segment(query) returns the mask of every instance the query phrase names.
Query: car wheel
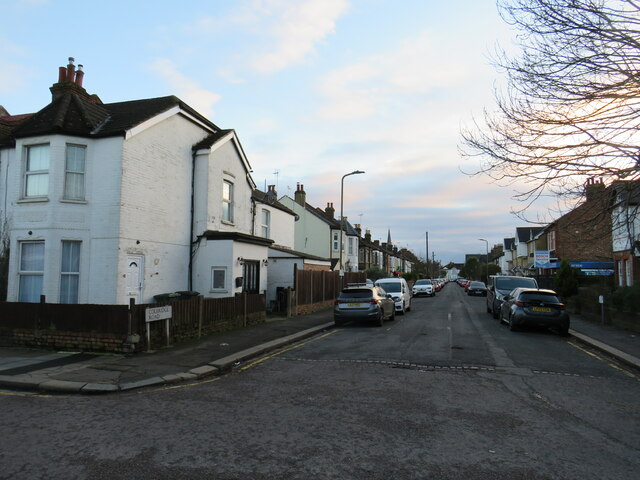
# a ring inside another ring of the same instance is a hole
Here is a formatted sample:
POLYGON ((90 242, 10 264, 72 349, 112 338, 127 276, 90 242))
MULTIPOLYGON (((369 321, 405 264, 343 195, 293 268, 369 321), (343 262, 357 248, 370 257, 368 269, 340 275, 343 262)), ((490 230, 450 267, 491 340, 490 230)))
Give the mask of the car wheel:
POLYGON ((566 337, 569 336, 569 327, 560 327, 559 332, 560 336, 566 337))
POLYGON ((394 321, 395 319, 395 307, 393 307, 392 310, 391 314, 389 318, 389 321, 394 321))
POLYGON ((334 320, 334 325, 335 327, 339 327, 343 325, 343 322, 338 320, 334 320))
POLYGON ((496 308, 495 302, 493 305, 492 311, 492 315, 494 319, 499 319, 500 312, 496 308))
POLYGON ((382 309, 379 313, 379 315, 377 321, 377 326, 382 327, 384 323, 384 315, 382 309))
POLYGON ((510 316, 509 315, 508 324, 510 331, 515 332, 519 329, 518 328, 513 321, 512 317, 510 316))

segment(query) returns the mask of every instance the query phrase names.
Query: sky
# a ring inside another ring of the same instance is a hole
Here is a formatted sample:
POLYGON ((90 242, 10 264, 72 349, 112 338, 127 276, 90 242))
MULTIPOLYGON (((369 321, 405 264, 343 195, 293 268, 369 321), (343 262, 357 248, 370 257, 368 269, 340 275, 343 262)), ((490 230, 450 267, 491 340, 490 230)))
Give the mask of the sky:
MULTIPOLYGON (((323 208, 332 202, 339 216, 342 176, 357 169, 366 173, 344 178, 344 216, 383 242, 390 232, 393 244, 425 258, 428 235, 429 255, 444 264, 463 261, 467 253, 485 253, 487 239, 490 247, 515 234, 515 227, 528 225, 512 212, 523 207, 514 197, 514 186, 497 185, 484 175, 469 176, 478 169, 477 159, 462 158, 459 150, 461 129, 494 108, 493 91, 504 79, 490 62, 497 45, 512 52, 515 32, 500 18, 494 0, 192 0, 184 2, 157 0, 93 2, 70 0, 0 0, 3 22, 0 31, 0 103, 11 115, 38 111, 51 101, 50 86, 57 81, 58 69, 71 56, 85 68, 83 87, 106 103, 175 95, 223 129, 234 128, 252 167, 254 180, 260 190, 275 184, 279 196, 293 196, 298 183, 304 185, 308 204, 323 208)), ((544 207, 525 212, 528 219, 549 219, 544 207)))

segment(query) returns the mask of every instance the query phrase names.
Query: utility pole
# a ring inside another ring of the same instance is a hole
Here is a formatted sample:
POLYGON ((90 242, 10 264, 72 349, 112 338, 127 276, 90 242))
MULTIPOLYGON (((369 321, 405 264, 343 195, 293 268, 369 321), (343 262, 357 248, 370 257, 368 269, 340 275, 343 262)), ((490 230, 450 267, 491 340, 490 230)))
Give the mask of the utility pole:
POLYGON ((426 249, 425 266, 425 270, 428 278, 432 278, 430 277, 429 264, 429 247, 428 230, 426 233, 426 249))

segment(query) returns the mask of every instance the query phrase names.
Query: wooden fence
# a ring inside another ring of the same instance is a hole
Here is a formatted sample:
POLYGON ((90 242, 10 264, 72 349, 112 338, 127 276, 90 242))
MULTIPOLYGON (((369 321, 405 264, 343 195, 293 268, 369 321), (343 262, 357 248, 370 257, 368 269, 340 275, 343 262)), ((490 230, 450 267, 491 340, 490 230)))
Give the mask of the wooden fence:
POLYGON ((169 343, 174 344, 198 338, 204 335, 235 329, 264 322, 266 315, 265 296, 260 294, 243 294, 233 297, 213 299, 200 297, 180 301, 137 305, 55 304, 46 302, 43 296, 40 303, 0 302, 0 346, 28 346, 44 348, 90 351, 123 352, 139 351, 166 345, 167 341, 163 322, 145 323, 145 309, 171 304, 172 310, 169 332, 169 343), (146 344, 146 328, 150 331, 151 346, 146 344))
POLYGON ((366 281, 366 274, 363 272, 345 272, 342 284, 338 271, 295 270, 295 288, 293 294, 295 298, 294 304, 295 308, 294 314, 309 313, 326 308, 333 302, 340 292, 341 286, 350 283, 357 283, 366 281))

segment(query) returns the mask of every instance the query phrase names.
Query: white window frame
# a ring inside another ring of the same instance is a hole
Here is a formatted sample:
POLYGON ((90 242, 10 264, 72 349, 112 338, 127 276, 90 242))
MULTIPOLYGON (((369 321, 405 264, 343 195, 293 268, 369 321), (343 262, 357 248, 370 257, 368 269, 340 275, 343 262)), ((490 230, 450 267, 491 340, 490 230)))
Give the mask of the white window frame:
POLYGON ((222 199, 222 217, 223 221, 230 223, 234 223, 234 183, 225 179, 223 182, 222 199))
POLYGON ((85 190, 86 160, 86 153, 87 149, 86 145, 72 144, 66 144, 65 157, 65 171, 63 200, 80 201, 84 201, 86 192, 85 190), (82 170, 77 170, 71 169, 70 164, 70 151, 82 151, 82 170), (70 191, 75 182, 70 181, 72 178, 77 179, 80 185, 77 193, 73 194, 70 191))
POLYGON ((555 251, 556 247, 556 231, 553 231, 553 230, 548 233, 547 238, 547 249, 550 251, 555 251))
POLYGON ((627 286, 633 286, 633 262, 632 258, 628 258, 623 262, 625 263, 626 285, 627 286))
POLYGON ((354 256, 354 239, 353 237, 349 237, 348 240, 348 255, 352 256, 353 254, 354 256))
POLYGON ((49 171, 51 162, 50 153, 50 144, 35 144, 25 146, 24 155, 25 155, 23 187, 23 197, 28 199, 35 198, 46 198, 49 193, 49 171), (32 152, 40 148, 46 148, 46 155, 47 157, 46 168, 41 168, 37 170, 30 168, 32 152), (46 183, 46 188, 44 193, 30 194, 29 192, 31 180, 35 181, 40 176, 46 183))
POLYGON ((625 280, 626 276, 624 271, 625 265, 625 263, 623 259, 621 259, 617 261, 618 271, 618 286, 622 287, 625 286, 625 280))
POLYGON ((18 267, 18 302, 38 302, 43 291, 45 260, 45 244, 44 239, 40 241, 28 241, 20 242, 20 255, 18 267), (24 252, 24 247, 27 245, 41 245, 42 253, 42 262, 41 269, 33 270, 28 270, 23 268, 25 263, 24 252), (40 290, 38 294, 34 295, 30 298, 24 297, 23 280, 29 277, 40 277, 40 290))
POLYGON ((82 242, 74 240, 63 240, 61 248, 60 284, 59 303, 72 304, 78 304, 79 295, 80 263, 81 258, 82 242), (66 291, 62 290, 70 284, 66 283, 70 281, 73 286, 73 291, 67 288, 66 291), (71 261, 67 262, 66 254, 71 254, 73 257, 71 261), (65 252, 65 247, 69 247, 70 251, 65 252), (67 268, 65 270, 65 263, 68 263, 67 268))
POLYGON ((333 239, 332 243, 333 251, 338 251, 339 249, 339 232, 334 231, 333 234, 333 239))
POLYGON ((211 292, 228 292, 228 283, 227 266, 211 266, 211 292), (216 285, 216 272, 222 272, 223 276, 222 287, 216 285))
POLYGON ((270 223, 271 217, 270 213, 272 213, 267 209, 262 209, 261 216, 261 229, 262 237, 265 238, 270 238, 270 223))

